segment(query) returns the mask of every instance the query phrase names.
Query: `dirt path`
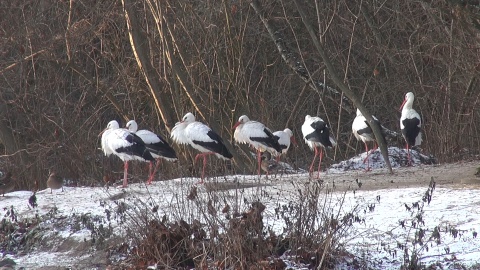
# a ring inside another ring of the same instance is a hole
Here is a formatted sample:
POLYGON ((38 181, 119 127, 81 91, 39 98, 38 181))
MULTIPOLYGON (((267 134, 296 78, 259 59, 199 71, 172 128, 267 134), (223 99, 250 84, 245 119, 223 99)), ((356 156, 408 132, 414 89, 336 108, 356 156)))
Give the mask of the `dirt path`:
POLYGON ((468 184, 477 185, 480 189, 480 178, 475 175, 480 165, 480 161, 472 161, 470 162, 460 162, 447 164, 431 165, 425 165, 414 167, 409 167, 395 168, 393 175, 388 173, 386 169, 377 170, 370 172, 359 171, 346 173, 341 175, 331 174, 326 175, 324 179, 331 185, 335 184, 337 190, 344 190, 353 187, 358 188, 357 180, 361 183, 361 190, 368 190, 400 188, 422 186, 427 186, 433 176, 437 186, 461 184, 468 184))
MULTIPOLYGON (((335 191, 344 191, 350 189, 359 189, 359 184, 361 190, 393 189, 423 186, 427 187, 433 176, 437 186, 448 185, 463 185, 467 184, 480 188, 480 178, 475 175, 480 165, 480 161, 470 161, 468 162, 460 162, 447 164, 429 165, 425 165, 410 167, 394 168, 394 174, 389 174, 386 169, 377 169, 370 172, 364 172, 363 170, 351 171, 340 173, 322 173, 321 178, 328 187, 335 187, 335 191)), ((280 178, 285 181, 302 180, 300 176, 293 176, 287 177, 280 178)))

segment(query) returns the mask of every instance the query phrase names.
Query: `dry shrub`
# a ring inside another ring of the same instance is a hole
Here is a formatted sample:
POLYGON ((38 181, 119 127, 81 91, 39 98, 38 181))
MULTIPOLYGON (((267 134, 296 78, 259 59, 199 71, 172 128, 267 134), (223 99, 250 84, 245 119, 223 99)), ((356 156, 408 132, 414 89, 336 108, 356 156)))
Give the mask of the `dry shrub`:
POLYGON ((326 189, 321 182, 308 182, 303 185, 298 184, 297 193, 287 204, 279 205, 275 209, 276 214, 282 218, 286 226, 285 232, 281 236, 281 246, 289 251, 287 253, 292 260, 308 265, 314 268, 320 267, 328 269, 334 266, 335 262, 340 259, 338 254, 342 252, 341 244, 341 240, 348 232, 354 223, 362 223, 364 220, 359 213, 359 205, 346 212, 343 208, 343 202, 345 194, 336 199, 332 195, 332 190, 326 189))
POLYGON ((188 269, 193 267, 202 268, 213 265, 223 268, 243 268, 259 264, 269 253, 272 248, 266 249, 267 242, 263 235, 263 222, 261 213, 265 210, 265 206, 259 202, 254 202, 249 210, 229 220, 227 224, 201 224, 197 219, 189 223, 183 220, 168 222, 165 216, 162 220, 152 219, 145 228, 145 234, 133 250, 133 264, 137 266, 144 266, 150 264, 155 264, 160 268, 167 268, 188 269), (218 226, 227 225, 226 232, 218 232, 218 226))
POLYGON ((219 235, 219 241, 224 243, 223 247, 224 251, 223 254, 219 252, 216 257, 221 263, 221 267, 232 268, 247 268, 257 264, 268 256, 271 251, 267 244, 264 234, 263 219, 262 214, 266 207, 259 201, 253 202, 248 210, 237 217, 235 217, 228 221, 226 232, 219 235))
POLYGON ((225 183, 219 183, 218 189, 201 193, 194 185, 184 194, 184 199, 175 199, 174 205, 164 206, 170 211, 161 217, 157 212, 159 207, 154 204, 135 200, 133 214, 126 214, 127 236, 128 249, 132 250, 129 257, 131 264, 140 267, 155 265, 160 269, 169 268, 184 268, 258 269, 283 269, 285 266, 284 257, 295 263, 314 267, 329 268, 335 264, 339 254, 342 250, 340 240, 354 223, 363 222, 356 208, 346 213, 342 209, 342 199, 333 198, 321 184, 315 182, 296 186, 298 191, 286 205, 280 205, 274 210, 276 221, 285 224, 283 232, 274 231, 270 226, 265 226, 266 205, 269 195, 263 187, 252 187, 260 189, 259 196, 234 195, 242 192, 241 187, 225 189, 225 183), (237 210, 240 206, 244 211, 237 210))
POLYGON ((135 265, 146 265, 147 262, 156 262, 159 267, 183 268, 188 269, 196 266, 194 260, 198 254, 199 244, 205 240, 206 233, 202 228, 198 221, 191 224, 189 224, 182 220, 178 222, 169 223, 156 220, 152 220, 146 228, 146 232, 144 240, 138 247, 134 249, 134 253, 138 256, 135 265))

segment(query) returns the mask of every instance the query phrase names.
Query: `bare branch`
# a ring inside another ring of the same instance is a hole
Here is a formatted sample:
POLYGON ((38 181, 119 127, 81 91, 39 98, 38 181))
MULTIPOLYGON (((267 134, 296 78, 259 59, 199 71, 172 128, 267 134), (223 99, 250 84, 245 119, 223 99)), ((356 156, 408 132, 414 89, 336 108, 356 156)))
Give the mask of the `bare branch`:
MULTIPOLYGON (((329 99, 338 104, 339 104, 338 100, 340 95, 339 91, 331 87, 326 85, 322 82, 320 80, 316 80, 312 78, 306 68, 298 58, 286 44, 284 40, 279 31, 276 31, 272 23, 264 17, 262 8, 258 0, 252 0, 251 5, 259 16, 270 35, 276 46, 280 54, 285 62, 306 84, 316 92, 320 92, 319 89, 323 90, 322 94, 329 99)), ((345 107, 341 107, 350 113, 352 113, 351 107, 345 107)), ((345 105, 347 106, 351 103, 346 99, 345 105)))
POLYGON ((151 64, 147 46, 146 37, 142 31, 139 23, 136 17, 134 8, 131 0, 122 0, 122 4, 124 8, 126 21, 129 34, 130 43, 139 67, 148 85, 153 99, 165 125, 168 130, 172 127, 174 122, 175 122, 172 114, 167 112, 171 111, 170 103, 166 97, 160 98, 159 96, 161 87, 160 84, 160 79, 154 68, 151 64))

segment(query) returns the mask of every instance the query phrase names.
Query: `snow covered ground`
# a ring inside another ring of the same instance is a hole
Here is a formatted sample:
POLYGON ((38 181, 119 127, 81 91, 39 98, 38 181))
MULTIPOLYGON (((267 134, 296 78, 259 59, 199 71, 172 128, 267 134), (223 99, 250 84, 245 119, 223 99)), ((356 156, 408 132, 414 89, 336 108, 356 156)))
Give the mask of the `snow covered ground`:
MULTIPOLYGON (((473 235, 480 230, 480 188, 464 185, 462 186, 448 186, 435 189, 431 203, 425 206, 423 218, 425 222, 424 228, 430 233, 438 226, 441 237, 441 244, 427 244, 428 249, 423 249, 420 258, 423 263, 429 265, 439 261, 448 265, 460 262, 468 266, 480 263, 480 239, 473 235), (450 226, 454 227, 459 233, 456 238, 452 235, 450 226)), ((402 253, 394 251, 399 243, 411 248, 407 241, 415 236, 413 230, 405 229, 400 225, 400 221, 405 221, 408 226, 413 217, 406 209, 405 204, 409 205, 421 199, 426 188, 405 188, 403 189, 367 191, 359 192, 355 195, 349 194, 347 198, 348 205, 352 206, 366 202, 376 202, 376 198, 380 195, 380 202, 375 203, 375 211, 365 214, 365 224, 355 225, 355 232, 351 234, 351 239, 347 239, 347 249, 355 254, 363 254, 379 269, 398 268, 402 261, 402 253)))
MULTIPOLYGON (((59 266, 82 270, 87 264, 89 269, 105 269, 105 264, 96 268, 89 264, 95 249, 83 252, 80 246, 99 238, 98 231, 122 236, 125 231, 124 217, 118 210, 122 204, 129 210, 135 205, 158 206, 158 217, 166 215, 173 220, 180 218, 187 220, 201 217, 202 205, 186 199, 193 185, 198 187, 198 197, 206 201, 214 193, 223 198, 212 206, 220 213, 224 206, 223 199, 227 198, 233 209, 245 210, 252 201, 259 200, 267 207, 264 213, 265 226, 281 234, 285 227, 284 219, 275 214, 275 209, 298 199, 299 191, 311 185, 308 174, 294 174, 258 179, 258 177, 240 175, 207 179, 206 185, 196 185, 197 178, 183 178, 157 182, 147 186, 143 183, 131 184, 126 189, 97 187, 66 187, 64 192, 45 190, 36 193, 38 207, 34 208, 29 204, 29 199, 33 193, 29 191, 15 191, 0 198, 1 217, 7 219, 14 217, 18 220, 40 216, 51 215, 55 223, 42 224, 50 235, 51 242, 44 244, 49 247, 16 254, 0 254, 0 258, 12 258, 18 268, 31 269, 52 269, 59 266), (89 226, 83 223, 87 215, 93 223, 89 226), (78 222, 72 222, 73 215, 78 222)), ((365 222, 355 223, 341 241, 349 252, 366 260, 373 269, 396 269, 403 263, 403 248, 412 249, 411 239, 415 236, 415 229, 409 229, 411 222, 419 211, 407 211, 407 207, 412 208, 412 203, 421 201, 429 185, 418 183, 412 187, 362 188, 359 183, 365 183, 371 180, 396 183, 407 177, 411 178, 420 177, 420 172, 435 178, 455 178, 457 174, 449 167, 443 170, 451 172, 453 176, 435 175, 440 167, 432 165, 397 169, 397 176, 390 176, 374 161, 382 160, 374 152, 370 158, 373 171, 367 173, 363 172, 364 153, 342 164, 332 166, 326 175, 322 173, 325 190, 325 199, 333 210, 346 213, 356 208, 365 222), (335 189, 335 183, 349 182, 349 188, 335 189)), ((441 243, 435 244, 429 243, 420 251, 421 262, 428 264, 440 262, 444 268, 454 268, 454 264, 459 262, 467 266, 480 265, 480 240, 475 235, 480 229, 480 183, 464 183, 453 179, 445 184, 437 185, 430 203, 423 206, 423 226, 429 236, 436 226, 441 236, 441 243)), ((470 163, 467 169, 471 169, 476 165, 470 163)), ((415 166, 421 161, 415 157, 415 166)), ((401 163, 392 163, 395 167, 401 163)), ((467 171, 460 166, 460 171, 467 171)))

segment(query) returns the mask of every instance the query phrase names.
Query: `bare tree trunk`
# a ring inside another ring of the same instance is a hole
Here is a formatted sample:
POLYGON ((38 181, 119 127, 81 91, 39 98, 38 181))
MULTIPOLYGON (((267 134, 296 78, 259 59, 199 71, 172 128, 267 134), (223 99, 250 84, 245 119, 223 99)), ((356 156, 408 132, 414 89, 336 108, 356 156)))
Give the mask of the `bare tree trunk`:
MULTIPOLYGON (((302 18, 303 23, 307 30, 315 47, 322 58, 325 65, 333 81, 341 90, 353 103, 362 113, 370 124, 372 128, 378 144, 380 148, 389 172, 393 173, 388 157, 388 151, 386 142, 381 133, 381 128, 374 120, 372 116, 369 112, 363 105, 360 98, 345 84, 337 73, 323 47, 318 40, 312 27, 307 20, 305 13, 297 0, 294 0, 296 7, 302 18)), ((254 0, 250 3, 254 9, 261 18, 265 26, 269 32, 272 38, 278 46, 278 40, 274 35, 276 32, 270 22, 265 19, 259 2, 258 0, 254 0)), ((288 62, 285 56, 284 61, 288 62)), ((282 55, 283 56, 283 51, 281 51, 282 55)))
POLYGON ((380 148, 386 165, 390 173, 393 173, 390 162, 389 162, 387 145, 385 140, 381 132, 381 128, 377 122, 373 118, 369 111, 365 108, 361 101, 361 98, 356 95, 342 80, 337 74, 330 59, 329 58, 324 49, 316 37, 315 33, 312 26, 307 21, 305 13, 299 3, 298 0, 294 0, 296 6, 302 18, 302 20, 313 42, 315 47, 322 58, 328 70, 333 81, 337 85, 362 113, 370 124, 372 128, 377 142, 380 148))
POLYGON ((147 45, 147 37, 142 31, 134 10, 132 0, 122 0, 122 6, 123 4, 125 18, 129 34, 130 43, 139 67, 148 85, 156 106, 166 127, 169 132, 174 123, 173 116, 170 112, 172 109, 169 101, 168 103, 166 96, 160 98, 159 95, 161 87, 160 83, 160 78, 152 65, 150 61, 149 52, 147 45))

